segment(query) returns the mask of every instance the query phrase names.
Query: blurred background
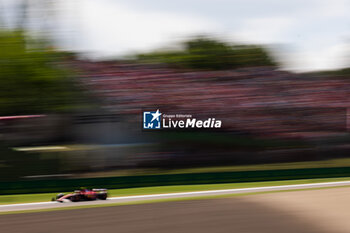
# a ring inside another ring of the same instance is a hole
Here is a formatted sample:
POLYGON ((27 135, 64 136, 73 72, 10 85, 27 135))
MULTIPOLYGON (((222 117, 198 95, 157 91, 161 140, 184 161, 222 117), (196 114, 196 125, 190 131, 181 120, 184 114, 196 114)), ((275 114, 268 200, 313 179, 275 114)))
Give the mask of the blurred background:
POLYGON ((65 191, 82 184, 111 188, 182 184, 231 182, 345 176, 350 175, 349 140, 350 60, 349 1, 275 1, 181 0, 174 2, 169 1, 81 0, 0 0, 0 166, 1 194, 58 191, 65 191), (167 114, 182 113, 205 119, 212 117, 223 121, 221 130, 178 130, 150 132, 142 131, 142 113, 144 109, 158 109, 167 114))

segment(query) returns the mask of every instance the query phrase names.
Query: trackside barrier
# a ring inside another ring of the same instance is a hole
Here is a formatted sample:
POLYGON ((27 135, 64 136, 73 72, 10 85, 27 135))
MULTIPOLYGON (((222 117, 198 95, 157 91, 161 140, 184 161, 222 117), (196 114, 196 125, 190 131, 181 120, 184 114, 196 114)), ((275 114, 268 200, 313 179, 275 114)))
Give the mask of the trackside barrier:
POLYGON ((52 192, 62 192, 71 191, 81 186, 93 188, 106 188, 110 189, 127 188, 178 185, 212 184, 223 183, 270 181, 283 180, 304 179, 323 178, 350 177, 350 167, 336 167, 332 168, 320 168, 298 169, 273 170, 251 171, 221 172, 195 173, 173 174, 146 175, 142 176, 130 176, 108 177, 91 178, 69 179, 70 178, 62 179, 30 180, 25 180, 9 182, 0 182, 0 195, 9 194, 41 193, 52 192))

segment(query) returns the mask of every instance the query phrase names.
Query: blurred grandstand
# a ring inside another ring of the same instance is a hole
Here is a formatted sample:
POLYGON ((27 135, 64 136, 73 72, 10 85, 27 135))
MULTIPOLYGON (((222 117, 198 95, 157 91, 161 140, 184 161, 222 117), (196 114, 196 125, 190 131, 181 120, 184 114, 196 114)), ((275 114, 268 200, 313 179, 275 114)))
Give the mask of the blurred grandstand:
POLYGON ((200 118, 214 117, 222 120, 225 131, 240 131, 258 136, 282 138, 307 138, 331 136, 337 134, 344 134, 347 130, 347 109, 349 105, 349 80, 343 77, 332 77, 320 78, 316 76, 280 71, 272 67, 256 67, 219 71, 181 71, 169 68, 163 65, 126 63, 120 62, 98 62, 76 61, 72 63, 81 73, 80 84, 99 98, 104 108, 109 112, 126 116, 128 120, 139 120, 142 109, 160 109, 164 112, 171 114, 180 113, 188 113, 200 118))

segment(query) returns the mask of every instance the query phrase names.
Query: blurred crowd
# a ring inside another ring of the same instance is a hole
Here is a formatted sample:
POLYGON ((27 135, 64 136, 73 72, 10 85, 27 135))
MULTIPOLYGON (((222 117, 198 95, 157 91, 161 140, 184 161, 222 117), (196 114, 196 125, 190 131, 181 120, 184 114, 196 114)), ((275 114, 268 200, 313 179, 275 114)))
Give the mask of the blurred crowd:
POLYGON ((222 120, 224 130, 251 133, 257 135, 262 135, 282 137, 312 137, 325 136, 346 132, 347 110, 350 104, 350 81, 344 78, 326 77, 315 77, 314 75, 298 74, 277 70, 271 67, 257 67, 220 71, 208 71, 174 70, 162 65, 115 62, 74 61, 74 66, 81 72, 80 83, 102 101, 103 107, 114 113, 125 115, 133 119, 140 119, 140 115, 143 110, 153 110, 160 109, 162 113, 173 114, 190 114, 194 117, 201 119, 214 118, 222 120))

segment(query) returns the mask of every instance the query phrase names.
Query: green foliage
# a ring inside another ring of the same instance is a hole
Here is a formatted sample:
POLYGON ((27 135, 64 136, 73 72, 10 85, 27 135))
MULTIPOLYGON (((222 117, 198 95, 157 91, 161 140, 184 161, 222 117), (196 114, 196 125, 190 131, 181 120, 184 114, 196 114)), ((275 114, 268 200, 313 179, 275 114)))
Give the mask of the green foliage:
POLYGON ((219 41, 203 37, 201 37, 185 42, 183 51, 163 51, 137 55, 140 61, 167 63, 173 66, 181 68, 185 68, 205 70, 222 70, 242 67, 265 66, 274 66, 276 65, 265 49, 260 46, 252 45, 232 45, 219 41))
POLYGON ((61 57, 56 52, 49 51, 42 46, 40 48, 40 43, 34 44, 30 44, 22 32, 18 31, 0 31, 0 115, 13 114, 22 114, 45 113, 53 111, 60 111, 68 109, 73 106, 76 93, 73 83, 66 70, 59 68, 57 62, 61 57))

